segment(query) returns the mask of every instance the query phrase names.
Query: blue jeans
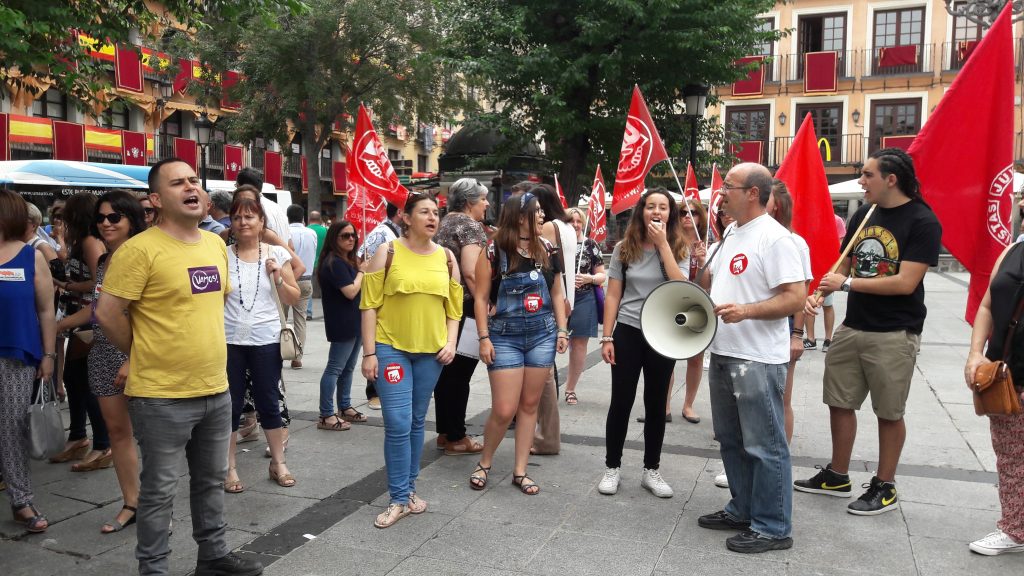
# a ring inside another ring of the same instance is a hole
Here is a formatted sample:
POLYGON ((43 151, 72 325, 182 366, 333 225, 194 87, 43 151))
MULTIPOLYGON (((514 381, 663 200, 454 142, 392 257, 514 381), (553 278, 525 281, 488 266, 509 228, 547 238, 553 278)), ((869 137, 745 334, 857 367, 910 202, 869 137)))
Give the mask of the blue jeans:
POLYGON ((141 452, 141 478, 137 518, 137 555, 140 576, 168 574, 169 532, 173 504, 181 471, 180 464, 183 453, 188 464, 193 538, 199 546, 198 561, 208 561, 223 557, 230 551, 226 539, 223 481, 228 471, 227 454, 231 431, 231 397, 227 391, 216 395, 191 398, 154 398, 134 397, 129 400, 129 411, 135 436, 141 452))
POLYGON ((357 337, 347 341, 330 343, 328 359, 324 372, 320 380, 320 416, 325 418, 335 414, 334 397, 337 394, 337 407, 339 411, 344 410, 351 407, 351 391, 353 374, 361 346, 360 338, 357 337))
POLYGON ((787 364, 768 364, 713 354, 710 361, 709 378, 714 432, 718 439, 732 498, 724 510, 736 520, 751 521, 751 529, 767 538, 782 538, 790 536, 792 525, 792 474, 789 447, 785 437, 783 397, 787 373, 787 364))
POLYGON ((434 353, 407 353, 378 342, 375 348, 378 360, 378 374, 376 388, 380 398, 385 430, 385 441, 384 452, 391 502, 406 505, 410 494, 415 492, 415 481, 418 476, 423 448, 425 420, 432 394, 442 368, 434 353))

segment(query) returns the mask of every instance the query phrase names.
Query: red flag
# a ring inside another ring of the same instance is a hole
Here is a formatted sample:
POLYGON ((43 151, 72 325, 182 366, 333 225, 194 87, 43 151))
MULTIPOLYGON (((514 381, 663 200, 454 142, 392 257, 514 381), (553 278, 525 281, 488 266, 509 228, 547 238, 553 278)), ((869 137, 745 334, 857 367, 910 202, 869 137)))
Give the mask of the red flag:
POLYGON ((381 195, 388 202, 401 208, 405 203, 408 193, 407 189, 399 182, 398 176, 387 155, 387 150, 381 143, 372 125, 369 115, 364 106, 360 105, 357 120, 354 141, 351 151, 352 157, 347 159, 349 186, 355 185, 365 187, 370 195, 381 195))
POLYGON ((1012 1, 1008 3, 961 70, 910 148, 923 195, 943 227, 942 244, 972 273, 965 319, 971 324, 988 285, 990 273, 997 257, 1011 241, 1010 220, 1012 205, 1013 160, 1014 58, 1010 18, 1012 1))
POLYGON ((146 165, 147 161, 146 140, 146 134, 142 132, 138 132, 123 130, 121 134, 122 146, 122 163, 126 165, 146 165))
POLYGON ((638 86, 634 85, 629 114, 628 113, 613 192, 612 211, 615 215, 632 207, 638 200, 645 187, 644 180, 652 166, 668 158, 664 145, 651 118, 638 86))
POLYGON ((830 193, 822 159, 817 144, 812 118, 809 112, 804 119, 775 177, 785 183, 793 199, 793 230, 807 242, 810 249, 811 270, 814 278, 808 288, 809 293, 817 289, 820 279, 831 267, 839 255, 839 245, 830 193))
POLYGON ((353 224, 362 239, 386 218, 386 202, 382 196, 371 191, 367 187, 355 184, 352 166, 356 161, 345 163, 348 168, 347 183, 347 190, 349 203, 345 213, 345 218, 353 224))
POLYGON ((601 171, 600 165, 598 165, 596 172, 591 195, 588 203, 589 223, 590 228, 588 236, 596 242, 601 243, 605 241, 607 237, 607 213, 605 208, 606 198, 606 190, 601 171))
MULTIPOLYGON (((723 179, 717 169, 717 165, 713 165, 711 185, 711 196, 709 202, 709 208, 708 212, 709 220, 709 229, 717 232, 719 224, 717 215, 722 201, 722 189, 724 185, 723 179)), ((710 241, 710 234, 709 232, 707 241, 710 241)))
POLYGON ((240 146, 228 145, 224 145, 224 179, 230 181, 236 180, 238 174, 243 166, 243 148, 240 146))
POLYGON ((568 205, 562 189, 559 182, 557 174, 555 174, 554 177, 555 185, 555 189, 563 209, 567 209, 568 205))
POLYGON ((699 186, 692 166, 688 161, 684 194, 684 199, 688 200, 692 199, 700 202, 699 186))
POLYGON ((55 120, 52 124, 53 158, 57 160, 86 161, 85 136, 84 125, 80 124, 55 120))

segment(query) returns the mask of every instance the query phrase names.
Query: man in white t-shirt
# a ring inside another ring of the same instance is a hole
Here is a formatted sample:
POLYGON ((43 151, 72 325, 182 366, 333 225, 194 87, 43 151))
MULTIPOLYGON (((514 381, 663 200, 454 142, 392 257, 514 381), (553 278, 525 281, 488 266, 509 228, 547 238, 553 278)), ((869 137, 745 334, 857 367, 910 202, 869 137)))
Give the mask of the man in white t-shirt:
POLYGON ((798 249, 789 232, 766 213, 773 178, 765 167, 746 162, 731 169, 724 179, 722 207, 736 222, 734 228, 717 247, 703 283, 711 286, 711 296, 720 322, 711 349, 709 376, 714 430, 718 439, 732 498, 722 511, 699 517, 697 524, 703 528, 741 531, 725 541, 728 548, 736 552, 753 553, 791 548, 792 519, 791 461, 785 434, 783 396, 790 353, 788 317, 803 308, 805 277, 798 249))
POLYGON ((286 209, 293 247, 295 252, 306 265, 305 273, 297 279, 300 292, 300 298, 297 304, 285 310, 286 317, 291 312, 296 337, 300 345, 300 349, 296 358, 291 361, 291 368, 296 369, 302 368, 302 350, 305 346, 306 340, 306 309, 312 295, 312 286, 313 264, 316 259, 317 237, 314 231, 304 226, 305 212, 301 205, 293 204, 286 209))

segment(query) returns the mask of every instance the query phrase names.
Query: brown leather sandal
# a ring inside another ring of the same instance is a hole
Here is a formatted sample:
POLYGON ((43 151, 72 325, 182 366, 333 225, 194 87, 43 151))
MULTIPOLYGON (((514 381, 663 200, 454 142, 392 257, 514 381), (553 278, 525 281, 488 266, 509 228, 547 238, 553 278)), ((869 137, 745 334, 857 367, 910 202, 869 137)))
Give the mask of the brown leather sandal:
POLYGON ((88 461, 84 461, 73 464, 71 468, 71 472, 88 472, 113 467, 113 458, 111 449, 108 448, 103 451, 95 459, 88 461))
POLYGON ((89 448, 90 444, 88 438, 84 438, 77 441, 69 447, 49 459, 49 463, 65 463, 74 460, 78 460, 86 456, 90 450, 89 448))
POLYGON ((351 429, 351 424, 342 419, 341 417, 336 414, 325 417, 319 417, 319 421, 317 424, 317 428, 321 430, 338 431, 343 431, 351 429), (331 418, 335 418, 335 421, 332 425, 327 422, 331 418))
MULTIPOLYGON (((271 462, 269 469, 269 475, 270 479, 276 482, 280 487, 293 487, 296 483, 295 477, 290 473, 280 474, 275 472, 274 469, 275 463, 271 462)), ((282 462, 277 465, 286 464, 282 462)))
POLYGON ((364 423, 368 421, 368 417, 354 408, 350 406, 339 411, 339 412, 336 416, 350 423, 364 423))
MULTIPOLYGON (((244 492, 245 488, 240 479, 230 480, 225 479, 223 486, 226 493, 237 494, 244 492)), ((233 471, 237 478, 237 472, 235 467, 231 467, 229 470, 229 476, 233 471)))

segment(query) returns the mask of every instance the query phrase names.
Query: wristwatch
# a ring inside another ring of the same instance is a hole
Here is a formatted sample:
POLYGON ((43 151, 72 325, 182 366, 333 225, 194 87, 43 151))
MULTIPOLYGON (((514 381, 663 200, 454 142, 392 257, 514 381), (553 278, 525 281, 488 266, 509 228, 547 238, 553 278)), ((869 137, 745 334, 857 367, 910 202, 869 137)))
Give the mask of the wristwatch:
POLYGON ((847 293, 851 291, 852 283, 852 275, 847 277, 847 279, 842 283, 841 288, 842 291, 847 293))

